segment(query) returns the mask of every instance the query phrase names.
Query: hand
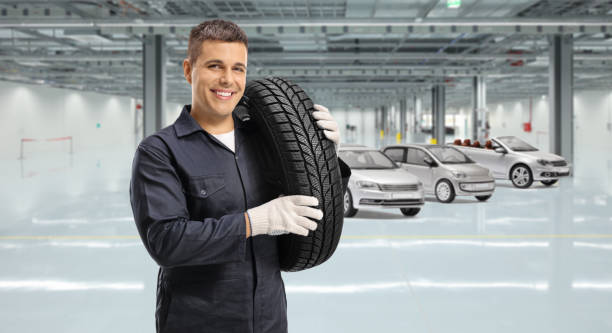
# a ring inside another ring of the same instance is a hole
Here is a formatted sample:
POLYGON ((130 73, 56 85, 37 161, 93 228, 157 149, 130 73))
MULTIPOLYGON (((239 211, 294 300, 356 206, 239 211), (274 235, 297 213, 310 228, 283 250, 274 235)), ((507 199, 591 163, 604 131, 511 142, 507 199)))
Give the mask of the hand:
POLYGON ((292 233, 304 236, 307 236, 309 230, 315 230, 318 224, 307 217, 320 221, 324 214, 321 210, 309 207, 318 205, 318 201, 315 197, 299 195, 293 195, 276 198, 260 206, 249 209, 247 212, 251 227, 251 235, 255 236, 260 234, 277 235, 292 233))
POLYGON ((331 114, 327 108, 321 105, 314 104, 314 108, 318 111, 313 112, 312 115, 316 120, 317 125, 324 130, 324 135, 335 144, 336 153, 338 153, 340 142, 340 134, 338 125, 331 114))

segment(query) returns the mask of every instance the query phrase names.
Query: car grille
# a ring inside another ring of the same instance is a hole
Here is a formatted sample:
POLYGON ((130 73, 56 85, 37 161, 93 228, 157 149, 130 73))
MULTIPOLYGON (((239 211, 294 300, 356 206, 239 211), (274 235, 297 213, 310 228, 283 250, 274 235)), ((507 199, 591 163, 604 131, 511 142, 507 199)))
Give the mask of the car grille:
POLYGON ((392 192, 401 191, 417 191, 418 189, 418 185, 416 184, 409 184, 391 185, 387 185, 381 184, 380 187, 382 191, 394 191, 392 192))
POLYGON ((557 161, 552 161, 551 163, 552 165, 557 167, 562 166, 567 166, 567 162, 564 160, 559 160, 557 161))

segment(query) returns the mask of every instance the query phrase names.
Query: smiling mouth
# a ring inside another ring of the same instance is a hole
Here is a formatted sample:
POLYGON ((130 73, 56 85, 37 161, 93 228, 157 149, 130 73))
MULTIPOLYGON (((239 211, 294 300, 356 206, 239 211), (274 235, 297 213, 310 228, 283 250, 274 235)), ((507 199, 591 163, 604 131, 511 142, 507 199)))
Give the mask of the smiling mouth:
POLYGON ((211 89, 211 91, 215 93, 217 96, 225 98, 230 97, 234 94, 236 93, 232 91, 220 90, 215 90, 211 89))

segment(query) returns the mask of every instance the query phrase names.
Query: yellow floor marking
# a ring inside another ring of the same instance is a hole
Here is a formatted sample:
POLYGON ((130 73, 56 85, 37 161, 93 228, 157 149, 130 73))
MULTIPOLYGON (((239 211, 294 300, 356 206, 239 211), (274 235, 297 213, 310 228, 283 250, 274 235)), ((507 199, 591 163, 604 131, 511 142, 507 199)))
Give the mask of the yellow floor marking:
MULTIPOLYGON (((512 234, 508 235, 498 234, 465 234, 461 235, 345 235, 340 238, 347 240, 390 239, 404 239, 408 240, 413 239, 570 239, 574 238, 581 239, 607 239, 612 238, 612 234, 512 234)), ((31 236, 0 236, 0 240, 133 240, 140 238, 136 235, 81 235, 53 235, 31 236)))

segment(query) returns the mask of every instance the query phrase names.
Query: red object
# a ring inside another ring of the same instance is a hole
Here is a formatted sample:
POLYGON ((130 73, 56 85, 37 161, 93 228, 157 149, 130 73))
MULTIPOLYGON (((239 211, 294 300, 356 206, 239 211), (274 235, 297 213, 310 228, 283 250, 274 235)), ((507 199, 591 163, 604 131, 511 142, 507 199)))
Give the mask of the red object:
POLYGON ((70 140, 73 138, 70 136, 66 136, 68 137, 64 137, 52 138, 46 139, 46 141, 57 141, 70 140))
POLYGON ((142 105, 140 104, 136 104, 136 109, 138 110, 142 109, 142 105))
POLYGON ((523 123, 523 128, 524 132, 530 132, 532 131, 531 122, 525 122, 527 123, 523 123))

